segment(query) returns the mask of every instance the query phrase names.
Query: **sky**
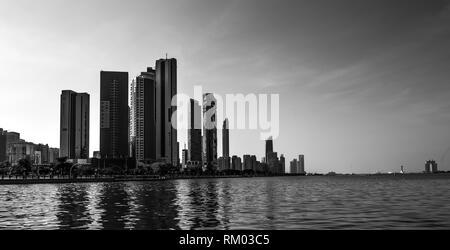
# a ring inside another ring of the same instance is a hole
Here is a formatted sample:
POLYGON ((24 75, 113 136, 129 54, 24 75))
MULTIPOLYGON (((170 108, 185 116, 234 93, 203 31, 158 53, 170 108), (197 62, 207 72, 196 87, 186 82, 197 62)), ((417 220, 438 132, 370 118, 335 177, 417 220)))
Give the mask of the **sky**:
MULTIPOLYGON (((178 60, 178 92, 192 95, 194 86, 201 85, 204 91, 220 94, 280 94, 280 135, 274 142, 274 150, 285 155, 288 162, 304 153, 307 172, 369 173, 399 171, 402 164, 409 172, 423 171, 425 160, 435 159, 442 170, 450 170, 450 2, 438 0, 316 0, 312 1, 292 0, 160 0, 82 0, 78 1, 56 0, 0 0, 0 128, 21 133, 23 139, 37 143, 45 143, 59 148, 59 107, 61 90, 67 89, 89 93, 91 97, 90 151, 99 149, 99 112, 100 70, 126 71, 130 73, 130 80, 167 53, 178 60)), ((261 158, 264 154, 264 142, 260 140, 259 131, 231 130, 230 135, 230 153, 234 155, 253 154, 261 158)), ((179 131, 181 146, 185 141, 187 132, 179 131)))

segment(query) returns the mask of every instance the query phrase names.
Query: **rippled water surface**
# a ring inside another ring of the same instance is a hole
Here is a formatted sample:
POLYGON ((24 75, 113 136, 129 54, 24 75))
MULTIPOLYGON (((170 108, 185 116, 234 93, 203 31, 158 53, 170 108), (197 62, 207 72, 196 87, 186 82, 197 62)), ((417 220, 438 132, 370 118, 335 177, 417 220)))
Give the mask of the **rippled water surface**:
POLYGON ((161 182, 146 182, 32 185, 0 186, 0 229, 7 229, 253 229, 450 229, 450 175, 437 175, 432 176, 312 177, 295 177, 231 179, 180 180, 161 182))

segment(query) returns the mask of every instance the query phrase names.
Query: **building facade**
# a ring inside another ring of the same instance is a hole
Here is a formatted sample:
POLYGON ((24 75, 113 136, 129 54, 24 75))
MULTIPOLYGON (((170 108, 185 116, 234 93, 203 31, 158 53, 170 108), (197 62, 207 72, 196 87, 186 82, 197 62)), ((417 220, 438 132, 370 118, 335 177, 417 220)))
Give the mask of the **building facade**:
POLYGON ((60 157, 66 157, 69 159, 89 159, 89 142, 90 110, 90 98, 88 93, 79 93, 69 90, 65 90, 61 92, 60 129, 60 157))
POLYGON ((299 155, 298 163, 298 167, 297 172, 299 174, 303 174, 307 173, 305 171, 305 156, 303 155, 299 155))
POLYGON ((179 154, 176 124, 177 120, 173 120, 173 115, 177 109, 176 105, 172 106, 172 99, 177 95, 177 60, 172 58, 173 59, 161 59, 156 62, 156 118, 156 143, 157 141, 156 150, 157 158, 173 165, 177 165, 179 162, 179 154))
POLYGON ((273 149, 273 141, 272 137, 270 137, 266 140, 265 151, 265 162, 268 163, 270 162, 268 162, 269 156, 269 154, 274 152, 273 149))
POLYGON ((189 161, 194 162, 202 162, 202 132, 201 115, 202 115, 201 111, 201 107, 198 101, 191 99, 189 109, 189 117, 188 121, 189 125, 188 130, 188 141, 189 157, 189 161))
POLYGON ((132 156, 138 161, 148 161, 153 162, 157 160, 156 139, 156 123, 157 119, 156 114, 156 91, 155 70, 149 67, 146 72, 142 72, 132 83, 131 90, 131 119, 130 136, 133 146, 133 150, 134 154, 132 156))
POLYGON ((238 171, 242 171, 243 170, 242 167, 242 160, 241 158, 237 156, 233 156, 232 159, 232 170, 238 171))
POLYGON ((101 87, 100 94, 100 150, 102 158, 111 159, 123 159, 129 157, 129 121, 128 92, 128 72, 100 71, 100 83, 101 87))
POLYGON ((203 114, 204 120, 203 124, 204 128, 203 135, 203 145, 204 163, 208 169, 213 169, 217 163, 217 120, 216 109, 217 101, 214 96, 214 95, 210 93, 203 94, 203 114))

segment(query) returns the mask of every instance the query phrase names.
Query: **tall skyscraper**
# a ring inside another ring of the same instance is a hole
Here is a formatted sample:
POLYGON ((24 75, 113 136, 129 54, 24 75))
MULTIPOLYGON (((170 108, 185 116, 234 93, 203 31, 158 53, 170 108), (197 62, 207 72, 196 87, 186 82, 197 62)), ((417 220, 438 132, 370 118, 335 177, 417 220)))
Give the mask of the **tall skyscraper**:
POLYGON ((281 173, 283 173, 283 174, 287 172, 286 169, 286 160, 284 155, 282 153, 280 157, 280 161, 281 167, 280 165, 281 169, 281 173))
POLYGON ((197 100, 190 99, 189 116, 188 141, 189 157, 189 161, 194 162, 198 162, 198 163, 202 162, 202 134, 201 127, 202 129, 201 118, 201 107, 197 100))
POLYGON ((293 174, 297 174, 298 172, 298 161, 297 159, 293 159, 295 160, 291 161, 290 166, 290 173, 293 174))
POLYGON ((100 76, 101 87, 100 96, 100 150, 102 158, 113 159, 122 159, 128 157, 129 147, 128 139, 129 137, 129 127, 128 114, 129 110, 128 103, 128 72, 121 72, 101 71, 100 76))
POLYGON ((231 161, 229 150, 229 120, 227 119, 225 119, 223 123, 222 134, 222 140, 223 160, 223 164, 225 169, 227 170, 231 169, 231 165, 230 161, 231 161))
POLYGON ((79 93, 69 90, 64 90, 61 94, 60 119, 60 157, 66 157, 69 159, 89 159, 89 142, 90 112, 90 96, 86 93, 79 93))
POLYGON ((232 170, 241 171, 242 171, 242 160, 241 158, 237 156, 233 156, 232 159, 232 170))
MULTIPOLYGON (((187 168, 188 158, 188 151, 185 147, 182 151, 182 166, 183 170, 185 168, 187 168)), ((185 146, 186 148, 186 145, 185 146)))
POLYGON ((156 132, 157 130, 156 137, 156 154, 158 158, 174 165, 178 165, 179 159, 177 145, 178 145, 176 125, 177 120, 172 120, 172 115, 176 112, 177 108, 176 106, 172 106, 172 99, 177 95, 177 63, 176 59, 161 59, 156 62, 156 132))
POLYGON ((132 147, 134 152, 134 156, 137 161, 148 161, 152 162, 157 160, 156 147, 156 133, 157 135, 156 126, 156 93, 155 70, 149 67, 146 72, 142 72, 132 83, 131 90, 131 121, 130 136, 132 143, 132 147))
POLYGON ((203 143, 204 151, 204 163, 206 164, 207 168, 212 169, 217 163, 217 124, 216 107, 217 101, 214 96, 214 95, 210 93, 206 93, 203 97, 203 103, 204 125, 203 143))
POLYGON ((228 119, 225 119, 223 123, 222 137, 223 147, 223 157, 225 158, 229 158, 229 123, 228 119))
POLYGON ((273 141, 272 137, 269 137, 266 141, 266 148, 265 157, 266 163, 269 163, 268 158, 269 158, 269 154, 274 152, 273 149, 273 141))
POLYGON ((297 171, 299 172, 296 172, 300 174, 304 174, 306 173, 305 170, 305 156, 303 155, 299 155, 299 158, 297 171))

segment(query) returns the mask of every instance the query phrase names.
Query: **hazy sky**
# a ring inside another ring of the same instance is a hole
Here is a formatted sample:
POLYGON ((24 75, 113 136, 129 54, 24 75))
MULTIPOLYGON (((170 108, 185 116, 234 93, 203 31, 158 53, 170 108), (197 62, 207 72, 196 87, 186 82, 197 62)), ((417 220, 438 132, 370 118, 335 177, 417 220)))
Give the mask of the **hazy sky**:
MULTIPOLYGON (((66 89, 91 93, 91 152, 99 149, 99 70, 117 70, 130 72, 130 79, 167 53, 179 61, 179 92, 192 93, 194 85, 202 85, 205 91, 221 94, 232 93, 279 93, 281 101, 281 135, 274 143, 275 151, 286 154, 288 162, 299 154, 306 154, 306 170, 313 172, 355 172, 398 171, 402 164, 409 171, 421 171, 429 158, 435 158, 443 169, 450 170, 450 155, 443 157, 450 147, 450 1, 380 0, 299 1, 251 0, 231 1, 221 0, 137 1, 97 0, 74 1, 58 0, 0 0, 0 127, 21 133, 23 139, 37 143, 46 143, 59 148, 59 107, 61 90, 66 89)), ((264 143, 259 140, 259 131, 230 131, 231 154, 255 154, 260 158, 264 153, 264 143)), ((182 145, 187 132, 181 131, 180 138, 182 145)))

